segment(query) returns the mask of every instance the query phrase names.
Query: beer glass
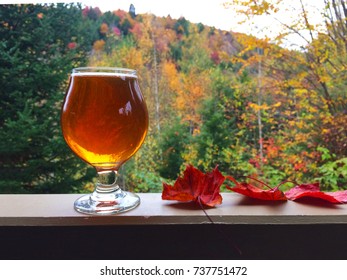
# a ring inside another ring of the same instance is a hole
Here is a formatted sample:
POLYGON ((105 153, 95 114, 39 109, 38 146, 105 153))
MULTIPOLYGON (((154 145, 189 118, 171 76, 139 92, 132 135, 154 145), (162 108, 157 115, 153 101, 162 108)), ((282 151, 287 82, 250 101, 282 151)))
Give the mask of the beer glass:
POLYGON ((75 201, 74 207, 79 212, 89 214, 113 214, 123 212, 134 208, 140 204, 140 198, 135 194, 121 189, 117 182, 117 173, 121 165, 133 156, 138 150, 144 141, 148 128, 148 111, 138 83, 137 75, 135 70, 118 68, 92 67, 74 68, 71 74, 68 88, 64 101, 61 114, 61 126, 64 138, 67 144, 76 155, 96 169, 97 179, 94 192, 83 196, 75 201))

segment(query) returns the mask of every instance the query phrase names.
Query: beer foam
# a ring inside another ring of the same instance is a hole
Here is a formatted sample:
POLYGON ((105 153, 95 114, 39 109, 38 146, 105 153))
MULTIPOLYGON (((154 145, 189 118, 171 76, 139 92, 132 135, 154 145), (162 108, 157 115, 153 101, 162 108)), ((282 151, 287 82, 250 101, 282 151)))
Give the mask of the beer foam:
POLYGON ((137 76, 136 74, 126 73, 108 72, 78 72, 76 73, 71 73, 71 76, 109 76, 113 76, 121 78, 137 78, 137 76))

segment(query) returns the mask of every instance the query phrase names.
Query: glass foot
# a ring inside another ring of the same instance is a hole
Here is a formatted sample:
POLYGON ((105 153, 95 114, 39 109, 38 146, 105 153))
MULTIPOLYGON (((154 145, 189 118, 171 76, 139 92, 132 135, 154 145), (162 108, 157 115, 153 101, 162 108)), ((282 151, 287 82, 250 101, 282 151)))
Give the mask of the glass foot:
POLYGON ((92 194, 85 195, 81 197, 75 201, 74 206, 75 210, 81 213, 95 215, 111 214, 115 214, 125 212, 130 210, 136 207, 140 204, 140 200, 139 196, 133 193, 125 191, 119 190, 109 193, 102 193, 94 191, 92 194))

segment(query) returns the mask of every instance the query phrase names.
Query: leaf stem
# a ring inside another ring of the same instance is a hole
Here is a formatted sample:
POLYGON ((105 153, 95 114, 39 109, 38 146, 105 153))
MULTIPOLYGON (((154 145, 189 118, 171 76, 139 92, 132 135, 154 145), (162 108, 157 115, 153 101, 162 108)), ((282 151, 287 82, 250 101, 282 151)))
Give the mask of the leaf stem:
POLYGON ((288 180, 285 180, 281 182, 275 187, 278 188, 282 185, 286 183, 291 183, 295 185, 298 185, 297 182, 288 180))
POLYGON ((271 190, 273 190, 273 188, 269 186, 269 185, 264 182, 260 180, 249 176, 245 176, 246 178, 256 181, 261 184, 265 186, 271 190))
MULTIPOLYGON (((262 181, 252 177, 248 176, 241 176, 255 181, 256 181, 261 184, 265 186, 271 190, 273 190, 273 188, 269 186, 269 185, 262 181)), ((232 181, 237 185, 239 184, 236 180, 236 179, 231 176, 227 175, 226 177, 225 175, 226 179, 228 179, 232 181)))

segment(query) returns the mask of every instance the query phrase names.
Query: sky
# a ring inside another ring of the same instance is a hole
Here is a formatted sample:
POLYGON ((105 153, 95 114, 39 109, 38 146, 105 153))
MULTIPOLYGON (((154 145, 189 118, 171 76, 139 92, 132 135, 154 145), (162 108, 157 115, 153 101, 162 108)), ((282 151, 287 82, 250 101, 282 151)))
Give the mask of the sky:
POLYGON ((206 25, 213 26, 225 30, 229 30, 237 25, 237 23, 233 15, 231 10, 225 9, 223 5, 224 0, 173 0, 169 1, 161 0, 115 0, 109 1, 103 0, 99 1, 87 0, 82 0, 81 2, 90 6, 98 6, 103 12, 120 9, 128 11, 131 3, 134 5, 137 14, 150 13, 160 16, 170 16, 177 19, 182 16, 193 23, 197 23, 201 22, 206 25))
MULTIPOLYGON (((200 22, 206 25, 215 27, 224 30, 252 34, 260 38, 268 37, 273 38, 280 32, 281 26, 274 18, 266 17, 258 17, 257 19, 249 20, 243 24, 239 24, 243 18, 237 15, 233 8, 224 8, 223 3, 229 0, 97 0, 81 0, 75 2, 80 2, 86 6, 99 7, 102 12, 111 11, 120 9, 128 11, 131 4, 135 5, 136 14, 151 13, 157 16, 170 16, 177 19, 182 16, 191 22, 196 23, 200 22)), ((295 5, 300 6, 300 0, 287 0, 283 8, 283 12, 275 16, 282 21, 288 23, 297 16, 299 12, 295 11, 295 5)), ((323 20, 317 11, 320 5, 324 4, 324 0, 303 0, 312 16, 312 23, 316 23, 323 20)), ((41 1, 25 0, 0 0, 0 4, 7 3, 32 3, 41 1)), ((290 47, 290 44, 298 44, 298 38, 292 37, 286 47, 290 47)), ((53 0, 45 2, 63 2, 64 0, 59 1, 53 0)), ((64 2, 72 2, 68 0, 64 2)))
MULTIPOLYGON (((151 13, 158 16, 170 16, 177 19, 182 16, 194 23, 198 23, 200 22, 206 25, 213 26, 220 29, 229 31, 238 28, 237 20, 232 10, 223 8, 223 3, 227 0, 80 0, 74 2, 79 2, 88 6, 99 7, 102 12, 111 11, 120 9, 128 11, 131 3, 135 6, 136 12, 138 14, 151 13)), ((36 3, 43 2, 45 1, 21 0, 0 0, 0 4, 11 3, 36 3)), ((64 0, 59 1, 54 0, 47 0, 46 2, 72 2, 74 1, 64 0)))
MULTIPOLYGON (((237 15, 233 7, 226 8, 223 4, 229 0, 134 0, 101 0, 97 1, 93 0, 81 0, 81 2, 88 6, 98 6, 102 12, 113 11, 119 9, 128 11, 131 3, 134 5, 137 14, 150 13, 160 16, 170 16, 177 19, 182 16, 194 23, 202 23, 206 25, 215 27, 223 30, 237 32, 254 35, 259 38, 275 38, 280 32, 283 27, 274 17, 264 16, 258 17, 241 24, 239 23, 246 18, 237 15)), ((289 0, 284 2, 284 5, 279 13, 275 17, 288 25, 293 20, 297 19, 300 8, 300 0, 289 0)), ((315 24, 322 21, 319 10, 324 4, 324 0, 302 0, 306 8, 309 12, 311 23, 315 24)), ((298 36, 292 35, 281 45, 288 48, 300 49, 300 46, 307 44, 298 36)))

